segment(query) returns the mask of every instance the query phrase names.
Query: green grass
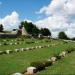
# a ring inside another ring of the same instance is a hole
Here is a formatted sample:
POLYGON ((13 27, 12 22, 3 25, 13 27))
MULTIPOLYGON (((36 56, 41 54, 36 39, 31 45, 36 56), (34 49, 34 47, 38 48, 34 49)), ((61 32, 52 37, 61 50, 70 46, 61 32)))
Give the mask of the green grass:
MULTIPOLYGON (((34 40, 28 39, 27 39, 23 41, 15 41, 15 38, 13 42, 11 41, 12 39, 8 41, 5 42, 9 43, 11 42, 12 43, 20 42, 22 44, 14 45, 1 45, 0 48, 1 52, 3 50, 11 50, 9 49, 13 50, 19 48, 24 48, 28 47, 37 46, 41 45, 50 44, 50 42, 45 42, 42 40, 43 41, 35 39, 34 40), (35 42, 36 41, 39 43, 34 43, 28 44, 25 42, 31 42, 31 41, 35 42)), ((1 43, 3 44, 4 42, 0 42, 1 43)))
MULTIPOLYGON (((75 43, 64 43, 63 41, 57 40, 53 40, 50 42, 46 42, 45 40, 47 39, 42 40, 34 39, 33 41, 38 41, 39 43, 26 44, 25 42, 28 41, 32 41, 31 39, 26 39, 23 41, 18 41, 23 43, 20 45, 15 45, 9 46, 11 45, 5 46, 0 46, 0 50, 12 49, 13 51, 15 48, 30 47, 38 45, 42 45, 53 44, 57 44, 54 46, 50 46, 49 48, 35 49, 32 51, 27 51, 15 53, 10 54, 6 55, 0 55, 0 75, 10 75, 15 72, 21 72, 25 71, 28 66, 29 66, 31 62, 36 61, 41 61, 49 59, 52 55, 53 56, 54 53, 57 53, 62 51, 71 46, 75 46, 75 43)), ((74 58, 75 56, 73 52, 72 54, 68 55, 69 56, 65 56, 67 57, 61 61, 59 61, 55 64, 53 66, 49 67, 45 70, 38 73, 39 75, 43 74, 47 75, 45 74, 58 74, 63 73, 61 74, 67 73, 66 71, 70 70, 69 74, 70 73, 74 72, 75 73, 74 71, 75 67, 71 68, 74 70, 72 72, 71 69, 66 68, 64 69, 62 68, 66 67, 67 64, 69 68, 70 67, 73 66, 69 63, 67 62, 72 61, 74 64, 74 58), (70 60, 69 58, 70 55, 70 60), (71 56, 72 55, 72 58, 71 56)), ((11 39, 8 41, 11 42, 11 39)), ((1 43, 3 43, 2 41, 1 43)))
POLYGON ((48 67, 47 69, 37 73, 37 75, 56 75, 54 74, 61 75, 75 75, 75 52, 74 52, 70 54, 65 57, 64 59, 57 62, 52 66, 48 67))

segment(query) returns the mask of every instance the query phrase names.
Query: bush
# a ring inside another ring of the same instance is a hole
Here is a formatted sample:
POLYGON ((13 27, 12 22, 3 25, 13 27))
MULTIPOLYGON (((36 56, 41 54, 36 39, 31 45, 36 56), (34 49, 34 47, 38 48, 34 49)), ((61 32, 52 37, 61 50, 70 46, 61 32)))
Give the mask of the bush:
POLYGON ((4 54, 3 53, 3 51, 0 51, 0 55, 4 54))
POLYGON ((8 45, 5 41, 3 44, 4 45, 8 45))
POLYGON ((62 58, 61 57, 61 55, 60 57, 58 52, 57 54, 53 54, 55 55, 53 56, 57 58, 57 60, 62 58))
POLYGON ((65 50, 68 52, 66 53, 72 53, 70 52, 75 51, 75 48, 69 48, 65 50))
POLYGON ((35 67, 36 67, 37 71, 39 71, 45 69, 45 64, 43 62, 37 61, 38 62, 33 62, 29 65, 35 67))
POLYGON ((26 42, 26 44, 31 44, 31 42, 26 42))
POLYGON ((31 43, 35 43, 33 40, 31 43))
POLYGON ((44 61, 45 68, 46 67, 53 65, 52 64, 52 62, 50 61, 44 61))

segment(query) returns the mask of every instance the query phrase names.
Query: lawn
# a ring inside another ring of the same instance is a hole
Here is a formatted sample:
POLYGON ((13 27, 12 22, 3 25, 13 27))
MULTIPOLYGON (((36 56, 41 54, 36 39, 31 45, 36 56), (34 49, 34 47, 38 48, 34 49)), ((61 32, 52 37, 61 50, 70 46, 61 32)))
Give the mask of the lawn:
MULTIPOLYGON (((47 48, 35 49, 34 50, 21 52, 15 53, 4 55, 0 55, 0 75, 10 75, 15 72, 24 72, 28 66, 29 66, 31 62, 36 61, 40 61, 49 59, 52 55, 53 56, 54 53, 62 52, 61 51, 66 49, 67 48, 71 46, 75 46, 75 43, 69 42, 70 43, 66 43, 60 40, 50 40, 52 41, 45 39, 42 40, 36 39, 31 40, 33 39, 24 39, 23 41, 21 40, 17 42, 21 42, 21 44, 15 45, 6 45, 0 46, 0 50, 5 50, 9 49, 10 50, 14 50, 16 48, 30 47, 34 46, 32 47, 39 45, 44 45, 51 44, 49 45, 55 44, 55 46, 51 46, 47 48), (29 44, 25 43, 29 41, 35 41, 33 42, 37 41, 39 43, 33 43, 29 44)), ((72 67, 70 66, 73 66, 74 62, 74 60, 75 54, 73 53, 71 54, 67 56, 66 57, 66 58, 61 61, 59 61, 55 64, 53 66, 49 67, 45 70, 37 73, 38 75, 45 74, 45 75, 48 74, 58 74, 62 73, 63 74, 68 73, 68 74, 71 73, 71 74, 74 73, 75 67, 72 67), (74 70, 71 71, 70 67, 74 70), (62 68, 67 67, 64 69, 62 68), (68 66, 69 68, 69 69, 67 68, 68 66), (71 55, 72 55, 72 57, 71 57, 71 55), (73 57, 73 58, 72 60, 72 58, 73 57), (68 72, 69 70, 69 73, 68 72)), ((6 42, 11 42, 12 39, 8 39, 10 40, 6 42)), ((3 42, 4 41, 0 41, 2 44, 3 42)), ((14 38, 13 40, 15 40, 14 38)), ((14 44, 14 41, 13 42, 14 44)))
POLYGON ((65 57, 64 59, 57 62, 52 66, 49 67, 45 70, 38 72, 37 75, 75 75, 75 52, 74 52, 70 54, 65 57))

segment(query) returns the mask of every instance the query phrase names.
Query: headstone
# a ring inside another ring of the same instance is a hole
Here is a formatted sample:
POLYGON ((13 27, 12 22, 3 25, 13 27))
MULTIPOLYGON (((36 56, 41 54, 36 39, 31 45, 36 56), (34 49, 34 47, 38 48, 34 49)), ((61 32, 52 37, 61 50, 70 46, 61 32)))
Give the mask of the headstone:
POLYGON ((66 53, 65 51, 64 51, 60 53, 59 56, 64 57, 65 57, 66 53))
POLYGON ((24 48, 19 49, 22 51, 24 51, 24 48))
POLYGON ((56 57, 55 57, 51 57, 51 60, 54 64, 57 59, 56 57))
POLYGON ((20 73, 13 73, 15 74, 11 74, 14 75, 24 75, 20 73))
POLYGON ((6 54, 9 54, 10 52, 10 50, 6 50, 6 54))
POLYGON ((12 43, 9 44, 12 45, 12 43))
POLYGON ((29 48, 26 48, 26 50, 29 50, 29 48))
POLYGON ((0 42, 0 47, 2 45, 0 42))
POLYGON ((15 52, 19 52, 19 49, 15 49, 15 52))
POLYGON ((37 49, 38 47, 39 46, 34 47, 37 49))
POLYGON ((17 43, 14 44, 17 45, 17 43))
POLYGON ((39 48, 42 48, 40 45, 39 48))
POLYGON ((28 67, 27 70, 27 72, 31 74, 36 73, 36 67, 28 67))
POLYGON ((3 54, 3 51, 0 51, 0 55, 3 54))

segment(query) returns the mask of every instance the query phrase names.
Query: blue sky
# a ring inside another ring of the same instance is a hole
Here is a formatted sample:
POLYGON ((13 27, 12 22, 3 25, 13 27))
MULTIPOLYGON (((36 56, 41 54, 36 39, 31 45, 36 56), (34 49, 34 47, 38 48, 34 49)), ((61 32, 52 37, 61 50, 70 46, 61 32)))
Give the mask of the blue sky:
POLYGON ((3 24, 5 30, 7 30, 11 29, 11 30, 19 26, 17 25, 20 25, 20 22, 25 20, 33 22, 37 27, 42 28, 47 28, 52 32, 52 36, 55 37, 57 36, 60 31, 64 31, 69 37, 75 37, 75 0, 0 0, 0 23, 3 24))
POLYGON ((29 19, 33 20, 34 21, 38 20, 39 16, 42 18, 43 18, 46 16, 42 14, 39 15, 34 12, 36 12, 41 8, 44 6, 47 6, 50 2, 50 0, 0 0, 1 3, 2 1, 2 5, 0 7, 0 17, 2 18, 9 14, 10 14, 14 11, 15 11, 20 15, 20 19, 22 19, 22 20, 26 18, 29 19))

